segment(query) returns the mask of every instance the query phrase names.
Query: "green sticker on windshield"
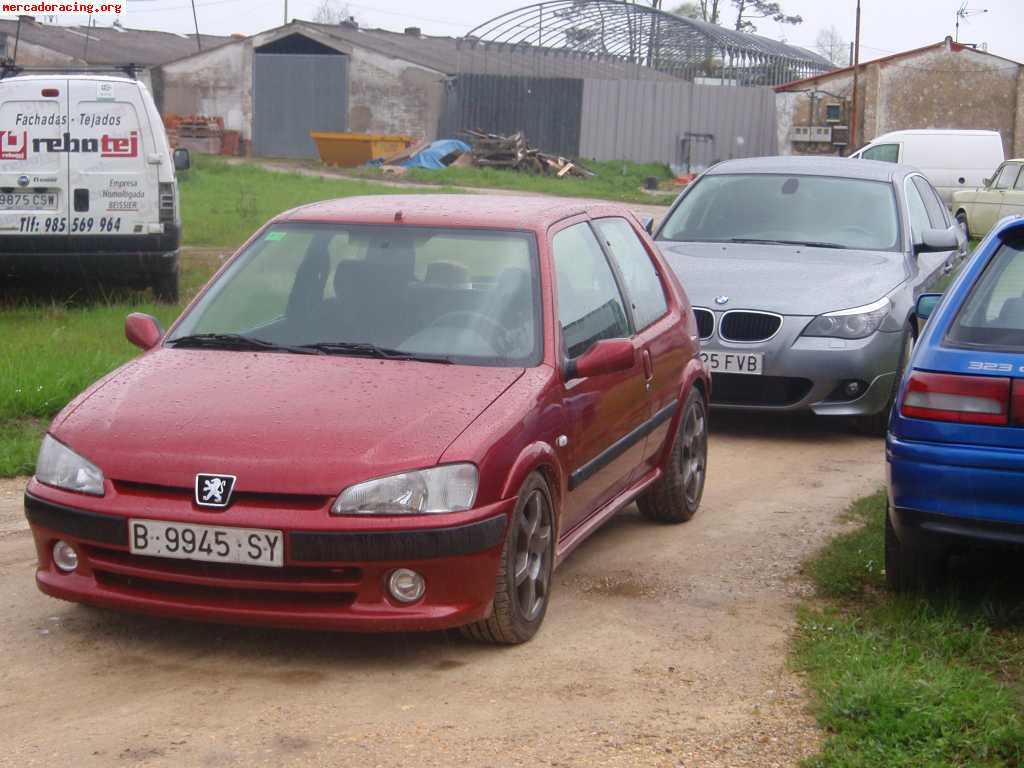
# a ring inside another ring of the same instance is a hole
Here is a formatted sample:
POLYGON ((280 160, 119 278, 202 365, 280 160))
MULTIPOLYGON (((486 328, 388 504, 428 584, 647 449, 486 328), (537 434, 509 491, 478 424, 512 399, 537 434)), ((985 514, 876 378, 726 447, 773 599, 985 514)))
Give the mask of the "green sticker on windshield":
POLYGON ((267 234, 265 240, 271 242, 281 241, 285 238, 287 233, 279 231, 275 231, 267 234))

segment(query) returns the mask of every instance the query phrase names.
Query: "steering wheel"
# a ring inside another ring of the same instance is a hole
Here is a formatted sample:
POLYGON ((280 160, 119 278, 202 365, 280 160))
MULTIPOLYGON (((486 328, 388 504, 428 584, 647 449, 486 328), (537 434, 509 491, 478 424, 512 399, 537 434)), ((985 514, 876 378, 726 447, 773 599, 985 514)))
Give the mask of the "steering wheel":
POLYGON ((486 326, 490 332, 490 341, 498 352, 507 353, 510 348, 510 342, 506 329, 489 316, 469 310, 459 310, 446 313, 430 323, 428 327, 447 327, 470 328, 479 324, 486 326), (460 322, 468 319, 471 322, 460 322))

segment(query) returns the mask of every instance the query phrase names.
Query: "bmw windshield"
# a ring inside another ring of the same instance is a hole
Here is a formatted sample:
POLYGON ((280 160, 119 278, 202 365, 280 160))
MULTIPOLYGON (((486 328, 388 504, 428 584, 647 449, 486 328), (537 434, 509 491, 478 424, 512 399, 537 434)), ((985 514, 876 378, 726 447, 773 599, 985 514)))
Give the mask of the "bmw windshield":
POLYGON ((889 183, 868 180, 821 176, 766 174, 711 174, 700 179, 672 212, 659 233, 658 240, 697 242, 758 243, 879 251, 893 251, 899 248, 899 226, 895 195, 889 183))
POLYGON ((175 347, 349 355, 482 365, 521 366, 537 364, 541 350, 537 255, 533 235, 506 231, 328 224, 279 224, 269 228, 231 263, 179 324, 165 343, 175 347))

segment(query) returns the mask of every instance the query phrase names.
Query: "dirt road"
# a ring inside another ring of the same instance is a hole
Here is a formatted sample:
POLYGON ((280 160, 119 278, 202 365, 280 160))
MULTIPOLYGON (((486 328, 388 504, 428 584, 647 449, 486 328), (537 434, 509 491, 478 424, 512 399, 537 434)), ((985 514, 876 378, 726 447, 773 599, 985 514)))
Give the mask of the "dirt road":
POLYGON ((791 766, 815 747, 818 738, 798 681, 785 667, 785 646, 794 621, 793 605, 808 587, 798 574, 800 561, 837 529, 836 517, 851 499, 874 490, 884 481, 882 442, 809 424, 717 417, 711 446, 709 483, 701 511, 692 522, 675 528, 648 524, 630 507, 574 554, 556 574, 556 586, 545 626, 532 643, 516 648, 479 647, 449 635, 353 636, 228 628, 122 616, 59 602, 38 594, 33 583, 34 551, 20 511, 21 482, 0 480, 0 766, 152 766, 617 766, 791 766))

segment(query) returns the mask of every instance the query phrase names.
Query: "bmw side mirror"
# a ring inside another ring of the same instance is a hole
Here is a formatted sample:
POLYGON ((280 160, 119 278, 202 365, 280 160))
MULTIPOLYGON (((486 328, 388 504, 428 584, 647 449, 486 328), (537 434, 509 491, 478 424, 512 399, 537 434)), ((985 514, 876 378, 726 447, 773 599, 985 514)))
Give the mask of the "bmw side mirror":
POLYGON ((153 349, 160 341, 164 334, 163 330, 158 320, 150 315, 142 313, 132 313, 127 316, 125 323, 125 336, 131 343, 144 350, 153 349))
POLYGON ((185 171, 190 169, 191 163, 190 153, 188 149, 184 148, 179 148, 174 150, 174 166, 176 171, 185 171))
POLYGON ((566 381, 573 379, 604 375, 629 370, 633 367, 636 358, 633 343, 627 339, 606 339, 594 343, 588 350, 578 357, 566 363, 564 373, 566 381))
POLYGON ((941 300, 943 295, 938 293, 929 293, 920 295, 917 301, 916 310, 917 317, 922 321, 927 321, 930 316, 941 300))
POLYGON ((915 253, 932 253, 959 250, 961 246, 960 237, 953 227, 945 229, 926 229, 922 231, 915 245, 915 253))

